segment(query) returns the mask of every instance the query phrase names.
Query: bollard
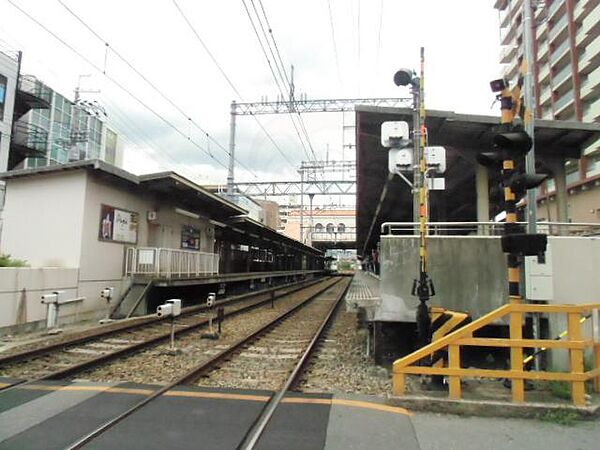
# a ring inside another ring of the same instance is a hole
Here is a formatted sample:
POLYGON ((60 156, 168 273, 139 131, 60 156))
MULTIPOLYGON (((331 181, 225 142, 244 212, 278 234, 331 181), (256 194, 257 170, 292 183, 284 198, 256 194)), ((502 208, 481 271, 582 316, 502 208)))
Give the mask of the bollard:
POLYGON ((224 307, 220 306, 217 310, 218 330, 218 334, 221 334, 222 330, 222 324, 224 320, 224 307))

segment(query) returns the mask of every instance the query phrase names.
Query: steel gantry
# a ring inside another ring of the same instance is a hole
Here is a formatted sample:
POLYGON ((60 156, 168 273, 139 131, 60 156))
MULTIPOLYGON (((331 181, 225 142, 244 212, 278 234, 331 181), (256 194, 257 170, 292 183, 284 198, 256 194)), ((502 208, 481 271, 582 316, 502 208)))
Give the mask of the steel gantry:
POLYGON ((234 172, 235 150, 236 116, 251 115, 251 116, 271 114, 285 114, 298 113, 339 112, 352 111, 358 105, 395 107, 411 105, 412 98, 364 98, 342 99, 318 99, 310 100, 303 96, 298 99, 291 96, 289 100, 279 97, 277 101, 264 101, 244 103, 231 102, 230 110, 229 163, 227 181, 227 195, 234 195, 234 172))
POLYGON ((285 114, 293 113, 328 112, 342 112, 354 110, 355 105, 365 105, 381 107, 387 107, 410 106, 412 98, 365 98, 343 99, 319 99, 309 100, 302 97, 291 102, 286 100, 266 101, 243 103, 232 103, 232 114, 241 115, 285 114))
POLYGON ((298 181, 271 181, 259 182, 233 183, 234 191, 249 196, 259 196, 263 197, 278 196, 308 195, 312 194, 323 195, 356 195, 356 181, 352 180, 323 181, 309 180, 306 181, 300 180, 298 181))

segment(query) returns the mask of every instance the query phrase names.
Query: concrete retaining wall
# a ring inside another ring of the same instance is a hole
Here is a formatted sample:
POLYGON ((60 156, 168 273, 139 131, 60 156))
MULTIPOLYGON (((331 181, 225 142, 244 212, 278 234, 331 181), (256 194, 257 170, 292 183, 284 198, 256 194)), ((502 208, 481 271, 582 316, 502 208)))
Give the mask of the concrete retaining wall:
POLYGON ((85 297, 84 301, 71 304, 62 305, 59 310, 59 326, 85 320, 96 320, 104 317, 108 309, 106 301, 100 297, 101 290, 108 286, 114 286, 116 294, 121 292, 128 282, 124 279, 87 281, 80 280, 80 270, 76 268, 31 268, 0 268, 0 312, 0 335, 43 329, 46 327, 46 305, 41 303, 41 295, 57 290, 64 291, 62 298, 67 299, 85 297))
MULTIPOLYGON (((475 319, 504 304, 507 295, 505 258, 502 252, 499 237, 445 236, 443 237, 431 237, 429 241, 429 272, 436 290, 436 295, 431 299, 431 304, 459 311, 467 311, 475 319)), ((417 298, 411 295, 413 281, 418 275, 418 239, 411 236, 382 236, 380 256, 381 268, 381 293, 382 303, 376 315, 376 320, 387 321, 414 321, 415 311, 418 304, 417 298)))

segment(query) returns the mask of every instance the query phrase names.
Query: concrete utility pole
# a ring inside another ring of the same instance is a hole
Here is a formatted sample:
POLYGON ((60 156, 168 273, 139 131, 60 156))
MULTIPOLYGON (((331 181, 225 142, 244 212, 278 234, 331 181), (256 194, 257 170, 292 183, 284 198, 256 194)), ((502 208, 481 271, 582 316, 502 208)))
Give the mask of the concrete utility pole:
POLYGON ((235 151, 235 141, 236 119, 236 104, 235 100, 231 102, 230 125, 229 150, 229 164, 227 182, 227 194, 230 198, 233 196, 234 171, 235 151))
MULTIPOLYGON (((536 174, 535 168, 534 117, 536 105, 535 76, 535 69, 533 43, 534 36, 532 27, 533 21, 533 13, 531 0, 523 0, 523 7, 524 47, 525 70, 524 79, 524 102, 525 110, 523 123, 525 130, 532 140, 531 150, 526 154, 526 174, 536 174)), ((527 192, 527 220, 528 224, 527 233, 536 233, 537 227, 537 189, 529 189, 527 192)))
MULTIPOLYGON (((420 194, 421 181, 421 173, 419 163, 421 160, 421 113, 420 82, 419 78, 415 77, 415 82, 412 86, 413 102, 413 147, 414 151, 413 156, 413 222, 419 222, 420 194)), ((419 234, 419 227, 415 227, 414 234, 419 234)))

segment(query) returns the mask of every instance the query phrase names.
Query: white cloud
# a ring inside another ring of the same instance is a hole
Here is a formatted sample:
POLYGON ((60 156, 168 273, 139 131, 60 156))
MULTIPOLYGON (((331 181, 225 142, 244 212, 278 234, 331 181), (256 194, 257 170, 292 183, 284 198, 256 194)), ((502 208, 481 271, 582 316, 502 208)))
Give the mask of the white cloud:
MULTIPOLYGON (((419 46, 426 46, 426 98, 428 107, 474 113, 497 114, 489 108, 493 98, 487 83, 498 75, 498 23, 492 0, 422 0, 418 2, 405 0, 331 0, 341 76, 339 82, 334 54, 327 0, 262 0, 285 63, 295 65, 296 92, 306 92, 310 98, 356 97, 363 96, 390 97, 408 95, 392 83, 393 73, 400 67, 419 68, 419 46), (383 14, 381 30, 379 24, 382 3, 383 14)), ((202 147, 207 148, 207 138, 109 52, 106 71, 183 131, 183 138, 7 3, 2 1, 0 8, 3 24, 1 37, 24 51, 24 71, 35 74, 60 92, 70 94, 77 83, 78 75, 92 73, 94 77, 85 80, 85 88, 101 87, 102 94, 86 94, 107 106, 110 121, 135 144, 126 159, 128 168, 143 171, 159 169, 161 165, 206 176, 211 181, 225 182, 226 170, 188 142, 188 136, 202 147)), ((179 15, 171 1, 152 2, 107 0, 100 2, 80 2, 65 0, 70 7, 224 147, 228 148, 230 101, 238 99, 179 15)), ((247 102, 266 96, 274 100, 278 94, 241 1, 226 2, 179 0, 179 4, 247 102)), ((237 117, 237 159, 262 179, 288 179, 297 175, 295 171, 276 150, 251 117, 237 117)), ((55 1, 27 0, 18 4, 99 66, 104 67, 105 47, 55 1)), ((330 159, 350 158, 348 151, 342 152, 342 114, 305 114, 304 119, 318 157, 324 159, 328 144, 330 159)), ((297 164, 305 157, 289 118, 284 116, 261 116, 261 121, 291 161, 297 164)), ((211 142, 210 153, 227 165, 227 153, 211 142)), ((254 176, 239 167, 236 172, 237 180, 251 180, 254 176)))

